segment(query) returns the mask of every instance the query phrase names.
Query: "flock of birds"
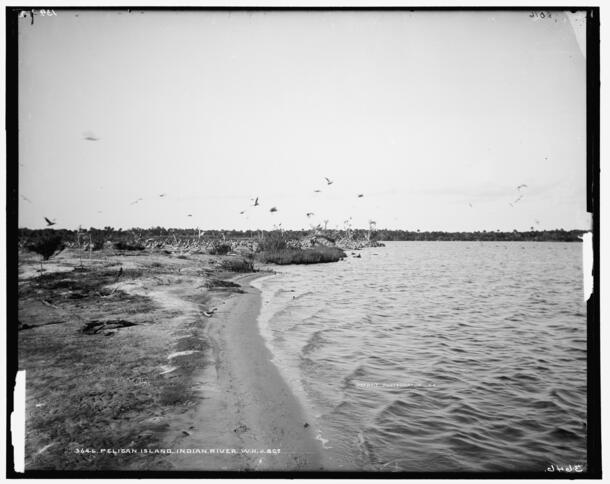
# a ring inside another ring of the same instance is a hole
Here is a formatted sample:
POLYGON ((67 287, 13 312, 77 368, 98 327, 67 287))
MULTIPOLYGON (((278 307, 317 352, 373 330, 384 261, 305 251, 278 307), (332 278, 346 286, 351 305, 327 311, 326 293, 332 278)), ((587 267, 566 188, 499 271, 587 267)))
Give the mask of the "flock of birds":
MULTIPOLYGON (((513 207, 524 198, 523 189, 527 188, 527 184, 522 184, 516 187, 518 194, 516 199, 508 204, 513 207)), ((252 203, 252 208, 261 206, 259 200, 260 196, 255 198, 250 199, 252 203)), ((44 219, 48 228, 56 224, 56 220, 51 220, 45 216, 44 219)), ((130 203, 130 205, 135 205, 144 200, 144 199, 140 197, 130 203)), ((272 206, 269 210, 270 213, 274 213, 278 212, 278 208, 276 206, 272 206)), ((326 177, 324 177, 328 186, 332 185, 335 182, 326 177)), ((313 212, 307 212, 305 217, 310 218, 316 214, 313 212)), ((33 203, 25 196, 21 194, 21 198, 30 203, 33 203)), ((162 193, 157 196, 160 198, 165 198, 168 194, 162 193)), ((239 211, 240 215, 245 215, 248 211, 246 210, 239 211)), ((363 198, 364 194, 361 193, 357 194, 357 198, 363 198)), ((313 193, 319 193, 323 190, 317 189, 313 193)), ((472 202, 468 202, 469 207, 473 208, 472 202)), ((535 220, 536 225, 540 224, 540 220, 535 220)), ((187 214, 188 217, 192 217, 192 214, 187 214)), ((99 210, 98 213, 102 213, 99 210)))
MULTIPOLYGON (((256 198, 252 198, 249 200, 253 203, 249 207, 253 208, 261 206, 259 201, 260 197, 258 196, 256 198)), ((327 177, 323 177, 327 185, 328 186, 332 185, 335 181, 327 177)), ((270 213, 274 213, 278 212, 278 208, 276 206, 272 206, 269 210, 270 213)), ((310 218, 316 214, 313 212, 306 212, 306 218, 310 218)), ((240 215, 246 215, 249 210, 245 209, 239 212, 240 215)), ((323 191, 320 189, 315 189, 313 193, 320 193, 323 191)), ((357 198, 363 198, 364 194, 361 193, 357 194, 357 198)))
MULTIPOLYGON (((516 187, 518 197, 508 204, 513 207, 524 198, 524 194, 523 190, 529 187, 525 184, 521 184, 516 187)), ((96 142, 101 139, 92 132, 88 131, 83 133, 83 138, 85 141, 96 142)), ((254 208, 261 206, 259 199, 261 197, 258 196, 249 200, 253 203, 250 207, 254 208)), ((54 226, 57 222, 46 217, 44 217, 47 227, 54 226)), ((140 197, 130 203, 131 206, 135 205, 143 201, 145 198, 140 197)), ((333 185, 334 181, 327 177, 324 177, 327 187, 333 185)), ((269 210, 270 213, 274 213, 278 212, 278 208, 276 206, 272 206, 269 210)), ((314 216, 315 212, 306 212, 306 217, 310 218, 314 216)), ((31 200, 24 195, 20 195, 23 200, 32 203, 31 200)), ((239 212, 240 215, 247 215, 247 208, 239 212)), ((157 196, 163 198, 167 197, 167 193, 162 193, 157 196)), ((357 198, 363 198, 365 194, 361 193, 357 193, 357 198)), ((321 193, 322 189, 315 189, 313 193, 321 193)), ((469 207, 473 209, 473 204, 468 202, 469 207)), ((193 217, 193 215, 189 213, 186 217, 193 217)), ((539 225, 539 220, 535 220, 536 225, 539 225)), ((98 213, 102 213, 100 210, 98 213)))

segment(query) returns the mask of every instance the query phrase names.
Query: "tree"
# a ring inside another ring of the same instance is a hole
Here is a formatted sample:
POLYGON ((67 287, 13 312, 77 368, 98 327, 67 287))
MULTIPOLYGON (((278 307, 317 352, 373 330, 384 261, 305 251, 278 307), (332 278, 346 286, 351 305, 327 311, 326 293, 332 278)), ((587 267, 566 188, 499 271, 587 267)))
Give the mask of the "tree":
POLYGON ((61 252, 65 247, 61 236, 57 235, 48 235, 33 243, 27 246, 28 249, 42 256, 40 273, 44 271, 42 262, 48 260, 53 256, 61 252))

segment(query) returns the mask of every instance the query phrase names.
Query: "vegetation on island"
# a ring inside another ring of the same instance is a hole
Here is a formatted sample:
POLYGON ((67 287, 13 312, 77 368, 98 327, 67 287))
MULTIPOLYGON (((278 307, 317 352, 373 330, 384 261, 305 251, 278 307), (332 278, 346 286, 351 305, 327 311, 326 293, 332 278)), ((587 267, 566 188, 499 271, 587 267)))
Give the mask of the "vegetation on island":
POLYGON ((201 244, 208 244, 210 252, 219 255, 228 253, 234 241, 255 241, 259 244, 261 252, 281 250, 289 246, 290 241, 299 241, 314 235, 320 235, 330 241, 340 241, 344 239, 376 241, 496 241, 579 242, 586 230, 566 230, 562 229, 519 231, 488 231, 460 232, 377 229, 371 233, 371 229, 287 230, 207 230, 155 227, 146 229, 134 228, 126 230, 107 227, 101 230, 93 227, 87 230, 47 229, 36 229, 22 228, 18 230, 19 247, 32 246, 51 236, 60 237, 62 242, 68 246, 85 246, 94 250, 99 250, 107 243, 114 244, 117 250, 140 250, 155 242, 162 244, 179 246, 187 241, 195 241, 201 244))

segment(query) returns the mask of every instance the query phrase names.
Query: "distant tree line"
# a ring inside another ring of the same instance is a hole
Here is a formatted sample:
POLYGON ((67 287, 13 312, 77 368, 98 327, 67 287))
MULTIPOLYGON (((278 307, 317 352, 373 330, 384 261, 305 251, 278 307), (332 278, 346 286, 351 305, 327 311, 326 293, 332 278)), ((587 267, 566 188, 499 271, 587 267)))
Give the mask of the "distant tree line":
MULTIPOLYGON (((63 242, 78 243, 92 243, 97 249, 107 241, 115 243, 120 242, 128 244, 149 239, 159 239, 170 238, 174 239, 195 238, 210 240, 245 239, 261 239, 279 230, 206 230, 154 227, 146 229, 134 228, 126 230, 107 227, 100 229, 92 227, 88 229, 71 230, 63 229, 36 229, 20 228, 18 232, 19 242, 22 246, 34 244, 51 236, 60 236, 63 242)), ((379 229, 372 233, 371 238, 380 241, 510 241, 567 242, 579 242, 584 230, 571 230, 567 231, 563 229, 519 231, 515 230, 509 232, 493 231, 456 232, 434 231, 419 231, 379 229)), ((299 230, 281 230, 283 240, 299 239, 312 233, 308 228, 299 230)), ((329 238, 336 240, 346 236, 346 230, 323 230, 322 233, 329 238)), ((369 229, 350 229, 351 236, 357 239, 368 237, 369 229)))
POLYGON ((509 232, 493 231, 455 232, 433 231, 427 231, 423 232, 417 231, 391 230, 380 229, 376 233, 377 240, 392 241, 530 241, 553 242, 577 242, 581 241, 580 237, 587 231, 581 230, 571 230, 567 231, 563 229, 519 231, 515 230, 509 232))

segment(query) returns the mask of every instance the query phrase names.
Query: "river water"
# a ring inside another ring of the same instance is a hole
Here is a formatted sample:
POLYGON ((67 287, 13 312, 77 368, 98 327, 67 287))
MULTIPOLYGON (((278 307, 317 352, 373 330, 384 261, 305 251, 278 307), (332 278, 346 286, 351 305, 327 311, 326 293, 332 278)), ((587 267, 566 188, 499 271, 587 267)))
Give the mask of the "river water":
POLYGON ((252 283, 262 291, 263 303, 258 323, 276 364, 306 410, 312 432, 324 449, 325 467, 338 470, 429 471, 543 471, 550 465, 586 465, 586 308, 583 297, 581 243, 458 242, 389 242, 385 248, 367 248, 339 263, 278 267, 278 274, 260 279, 252 283))

